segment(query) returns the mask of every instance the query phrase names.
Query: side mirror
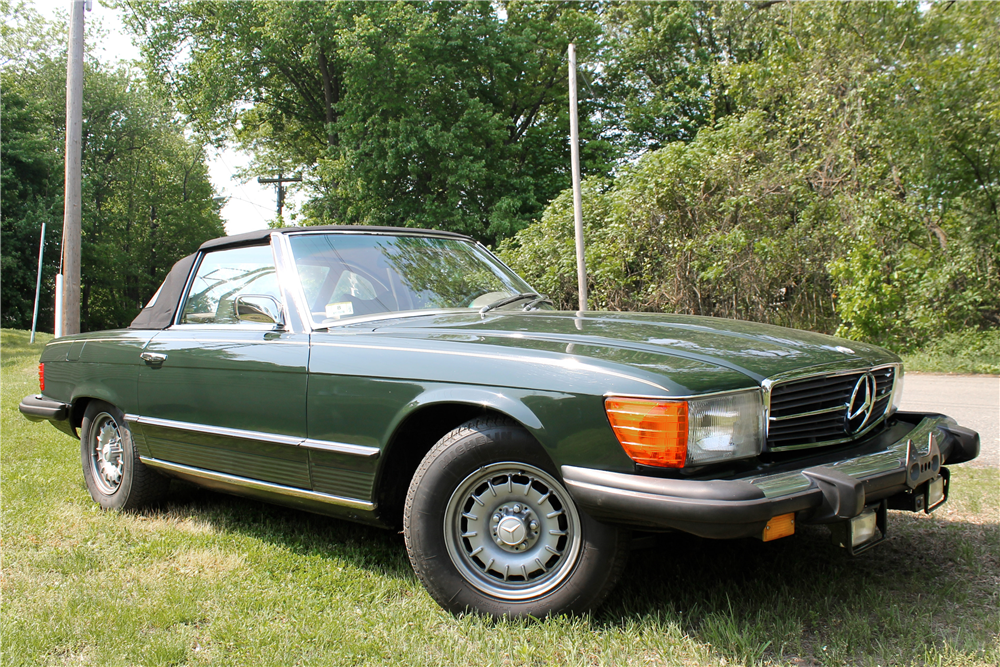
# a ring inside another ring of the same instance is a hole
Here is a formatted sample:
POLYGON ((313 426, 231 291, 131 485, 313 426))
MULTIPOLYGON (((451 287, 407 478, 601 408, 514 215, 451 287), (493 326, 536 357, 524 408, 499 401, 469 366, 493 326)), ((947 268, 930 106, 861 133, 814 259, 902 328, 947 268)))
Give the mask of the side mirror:
POLYGON ((276 329, 284 329, 285 323, 282 308, 278 301, 274 297, 265 295, 250 295, 239 295, 234 302, 234 314, 237 321, 255 323, 274 324, 276 329))

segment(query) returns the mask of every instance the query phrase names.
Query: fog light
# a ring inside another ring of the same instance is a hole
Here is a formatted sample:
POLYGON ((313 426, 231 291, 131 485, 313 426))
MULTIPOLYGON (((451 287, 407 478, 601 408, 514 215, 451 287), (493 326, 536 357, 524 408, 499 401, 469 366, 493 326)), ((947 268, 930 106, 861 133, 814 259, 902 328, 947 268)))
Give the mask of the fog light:
POLYGON ((874 507, 864 511, 856 517, 850 519, 850 535, 852 548, 856 548, 872 540, 876 535, 878 530, 877 523, 877 515, 874 507))
POLYGON ((929 482, 927 498, 927 511, 929 511, 942 503, 945 498, 945 486, 944 478, 940 476, 929 482))

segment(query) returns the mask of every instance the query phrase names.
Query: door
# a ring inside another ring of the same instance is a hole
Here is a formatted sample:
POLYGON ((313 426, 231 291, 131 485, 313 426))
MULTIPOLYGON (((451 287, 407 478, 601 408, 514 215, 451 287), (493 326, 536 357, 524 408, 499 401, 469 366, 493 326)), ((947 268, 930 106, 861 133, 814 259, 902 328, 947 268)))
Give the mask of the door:
POLYGON ((274 298, 287 314, 270 245, 261 245, 207 252, 201 259, 174 325, 155 336, 143 351, 145 364, 139 371, 137 420, 152 458, 179 465, 299 488, 309 489, 308 452, 298 446, 306 437, 306 399, 309 334, 276 329, 274 325, 240 321, 233 308, 238 296, 265 296, 274 298))

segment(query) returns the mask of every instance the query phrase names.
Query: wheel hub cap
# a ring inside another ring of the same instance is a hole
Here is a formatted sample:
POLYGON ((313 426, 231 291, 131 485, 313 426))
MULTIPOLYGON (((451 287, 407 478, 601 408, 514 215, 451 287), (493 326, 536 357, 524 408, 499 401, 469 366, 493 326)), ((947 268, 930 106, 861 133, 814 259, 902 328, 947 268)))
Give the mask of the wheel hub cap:
POLYGON ((449 502, 445 520, 446 541, 450 556, 464 578, 480 590, 504 599, 525 599, 542 594, 558 585, 570 572, 578 556, 580 528, 579 518, 568 494, 558 481, 542 470, 525 464, 509 462, 490 465, 475 471, 456 489, 449 502))
POLYGON ((500 521, 496 529, 496 533, 500 541, 504 544, 511 547, 515 547, 521 544, 524 540, 527 534, 527 528, 522 520, 515 517, 509 516, 500 521))

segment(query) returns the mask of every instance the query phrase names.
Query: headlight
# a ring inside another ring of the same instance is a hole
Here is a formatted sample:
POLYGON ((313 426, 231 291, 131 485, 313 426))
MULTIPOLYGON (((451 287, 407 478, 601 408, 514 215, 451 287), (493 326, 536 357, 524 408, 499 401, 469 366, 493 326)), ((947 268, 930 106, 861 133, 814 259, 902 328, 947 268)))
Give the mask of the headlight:
POLYGON ((885 416, 888 417, 895 413, 898 409, 901 403, 903 391, 904 372, 902 365, 897 366, 889 409, 885 416))
POLYGON ((764 417, 761 393, 756 389, 698 399, 680 400, 667 400, 611 397, 605 401, 607 415, 618 440, 626 452, 636 463, 661 467, 679 468, 689 464, 698 464, 751 457, 760 453, 764 437, 764 417))
POLYGON ((764 437, 764 416, 761 393, 758 389, 736 393, 726 394, 704 399, 693 399, 689 401, 689 438, 687 463, 697 464, 756 456, 760 453, 764 437))

